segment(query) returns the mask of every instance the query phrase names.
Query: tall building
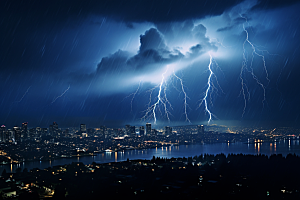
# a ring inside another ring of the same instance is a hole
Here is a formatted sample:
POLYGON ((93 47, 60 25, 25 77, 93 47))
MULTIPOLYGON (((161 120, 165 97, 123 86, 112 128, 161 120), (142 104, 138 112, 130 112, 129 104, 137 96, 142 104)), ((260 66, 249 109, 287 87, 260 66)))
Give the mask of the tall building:
POLYGON ((15 142, 19 143, 20 141, 21 143, 21 133, 22 133, 20 128, 16 126, 14 127, 13 128, 15 142))
MULTIPOLYGON (((31 128, 30 130, 29 128, 29 132, 28 130, 29 134, 27 134, 30 138, 34 138, 37 134, 36 128, 31 128)), ((22 136, 25 138, 26 138, 24 135, 22 136)))
POLYGON ((132 137, 136 137, 136 135, 135 126, 131 126, 130 129, 130 136, 132 137))
POLYGON ((164 132, 165 135, 171 135, 172 133, 172 127, 166 126, 164 132))
POLYGON ((42 128, 41 131, 41 136, 45 136, 48 132, 48 128, 42 128))
POLYGON ((59 133, 58 124, 55 122, 53 122, 53 126, 54 134, 55 138, 59 133))
POLYGON ((22 122, 22 132, 23 138, 27 138, 28 136, 28 122, 24 122, 23 124, 22 122))
POLYGON ((130 135, 131 127, 130 125, 125 125, 125 134, 129 136, 130 135))
POLYGON ((127 125, 125 125, 125 134, 131 137, 136 137, 135 126, 127 125))
POLYGON ((203 135, 204 133, 204 125, 199 125, 198 124, 197 129, 198 134, 203 135))
POLYGON ((58 124, 55 122, 53 122, 53 124, 49 126, 49 134, 54 137, 58 136, 59 131, 58 128, 58 124))
POLYGON ((5 125, 2 125, 0 128, 0 142, 6 142, 6 129, 5 125))
POLYGON ((64 136, 67 137, 68 137, 69 133, 69 128, 68 128, 64 130, 64 136))
POLYGON ((41 137, 42 133, 42 128, 38 127, 36 127, 36 137, 41 137))
POLYGON ((108 132, 106 126, 100 126, 100 137, 107 138, 108 136, 108 132))
POLYGON ((95 129, 93 128, 88 128, 87 130, 87 134, 90 136, 94 136, 95 132, 95 129))
POLYGON ((146 135, 149 136, 151 135, 151 123, 146 123, 146 135))
POLYGON ((144 126, 140 126, 139 128, 139 132, 140 136, 144 136, 145 134, 145 127, 144 126))
POLYGON ((53 136, 54 130, 53 129, 53 125, 49 125, 49 135, 53 136))
POLYGON ((81 124, 80 127, 80 132, 83 137, 86 137, 87 135, 87 131, 86 124, 81 124))
POLYGON ((9 130, 6 130, 6 135, 5 133, 6 137, 6 142, 8 142, 10 140, 14 139, 15 135, 15 131, 11 129, 7 129, 9 130))

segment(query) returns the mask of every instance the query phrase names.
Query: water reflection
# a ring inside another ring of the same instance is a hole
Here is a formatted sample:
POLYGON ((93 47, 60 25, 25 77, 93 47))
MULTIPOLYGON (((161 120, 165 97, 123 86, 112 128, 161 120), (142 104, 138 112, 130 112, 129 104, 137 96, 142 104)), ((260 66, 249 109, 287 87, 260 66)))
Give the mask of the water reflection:
POLYGON ((111 159, 111 152, 105 152, 105 157, 111 159))
POLYGON ((250 143, 246 144, 242 143, 224 143, 196 145, 191 145, 169 146, 161 148, 157 148, 144 150, 127 150, 119 152, 108 152, 96 154, 96 156, 79 157, 67 158, 50 161, 23 162, 17 165, 0 165, 0 174, 5 168, 7 172, 13 172, 19 167, 22 169, 26 168, 29 170, 33 168, 38 168, 42 169, 53 166, 58 165, 62 165, 80 161, 85 164, 89 164, 93 162, 101 163, 114 162, 124 161, 128 159, 152 159, 153 156, 158 157, 165 157, 169 158, 174 157, 191 157, 202 154, 216 154, 223 153, 226 155, 233 153, 234 154, 264 154, 269 156, 275 153, 281 154, 285 156, 289 153, 294 153, 300 156, 300 149, 299 140, 294 140, 287 142, 279 142, 279 141, 272 143, 250 143))

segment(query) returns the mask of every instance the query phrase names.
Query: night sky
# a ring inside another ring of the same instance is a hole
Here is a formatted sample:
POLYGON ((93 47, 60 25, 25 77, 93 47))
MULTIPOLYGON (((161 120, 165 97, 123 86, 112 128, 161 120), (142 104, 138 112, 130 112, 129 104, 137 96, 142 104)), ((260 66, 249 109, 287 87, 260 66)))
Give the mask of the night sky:
POLYGON ((1 92, 0 105, 0 123, 10 127, 27 122, 29 127, 48 127, 54 120, 62 127, 77 126, 84 122, 89 128, 104 125, 111 127, 118 127, 126 124, 139 125, 148 122, 159 125, 210 124, 261 126, 300 126, 300 13, 300 0, 271 0, 267 1, 237 0, 179 0, 117 0, 97 1, 57 0, 29 1, 1 0, 0 5, 0 88, 1 92))

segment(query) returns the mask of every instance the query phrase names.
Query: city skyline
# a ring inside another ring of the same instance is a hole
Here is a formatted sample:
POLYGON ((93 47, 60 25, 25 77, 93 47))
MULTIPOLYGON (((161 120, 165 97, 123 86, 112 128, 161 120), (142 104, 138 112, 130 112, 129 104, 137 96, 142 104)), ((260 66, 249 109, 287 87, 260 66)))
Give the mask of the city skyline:
POLYGON ((124 127, 127 123, 138 127, 147 123, 160 127, 181 125, 216 124, 220 125, 255 126, 271 127, 276 126, 299 126, 300 118, 299 58, 297 54, 300 46, 299 17, 300 2, 295 0, 279 1, 242 0, 225 2, 217 0, 207 2, 195 1, 177 2, 169 1, 135 1, 127 2, 119 0, 107 1, 57 1, 25 2, 17 1, 1 1, 0 6, 1 25, 0 36, 0 87, 1 91, 0 110, 0 123, 8 127, 18 126, 27 121, 29 127, 47 127, 55 121, 62 127, 78 127, 81 123, 89 127, 124 127))

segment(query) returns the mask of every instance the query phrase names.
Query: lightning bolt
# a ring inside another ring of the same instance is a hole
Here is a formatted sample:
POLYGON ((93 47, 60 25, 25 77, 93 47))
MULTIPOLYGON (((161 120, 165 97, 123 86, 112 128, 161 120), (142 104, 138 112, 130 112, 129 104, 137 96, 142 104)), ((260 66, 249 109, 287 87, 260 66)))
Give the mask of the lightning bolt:
POLYGON ((209 53, 210 57, 210 61, 208 67, 209 72, 210 72, 207 83, 207 88, 205 92, 205 95, 201 101, 201 102, 198 107, 200 107, 204 102, 205 110, 208 114, 209 115, 208 124, 211 122, 213 114, 212 113, 208 107, 207 99, 211 88, 212 88, 212 77, 214 73, 213 72, 211 68, 212 64, 212 57, 209 53))
MULTIPOLYGON (((168 87, 166 75, 169 69, 168 65, 166 71, 162 74, 161 83, 157 85, 148 91, 150 92, 149 99, 149 103, 147 104, 148 108, 144 111, 146 113, 145 114, 141 119, 145 121, 146 119, 151 118, 153 117, 154 123, 155 125, 157 121, 157 110, 161 112, 160 107, 158 106, 162 105, 163 109, 163 113, 161 114, 164 114, 170 123, 170 116, 171 114, 168 108, 173 109, 171 104, 167 96, 168 87), (158 93, 155 99, 157 99, 152 104, 152 99, 153 93, 158 87, 158 93)), ((188 116, 188 108, 189 106, 187 102, 189 98, 185 90, 185 87, 182 78, 181 78, 176 75, 174 69, 173 72, 172 76, 174 77, 180 82, 181 90, 178 90, 174 85, 174 87, 178 92, 182 92, 184 95, 184 114, 187 122, 191 123, 191 122, 188 116)), ((171 80, 173 79, 168 79, 171 80)))
POLYGON ((140 80, 138 87, 135 92, 125 97, 123 100, 125 100, 125 99, 130 97, 131 96, 132 96, 131 103, 131 111, 132 113, 133 101, 140 88, 141 82, 140 80))
POLYGON ((220 69, 219 65, 217 63, 213 58, 211 54, 209 54, 210 58, 210 61, 208 66, 209 76, 207 82, 207 86, 204 96, 201 100, 200 104, 199 104, 198 108, 201 107, 202 104, 204 104, 204 108, 206 113, 209 115, 208 124, 212 121, 212 117, 218 118, 209 110, 208 97, 210 101, 210 105, 213 105, 212 99, 213 99, 212 95, 215 93, 218 94, 218 88, 220 89, 222 93, 224 93, 219 83, 216 75, 213 71, 212 69, 213 65, 217 66, 214 68, 220 69), (214 81, 213 80, 214 78, 216 80, 214 81), (216 85, 215 86, 214 82, 216 83, 216 85))
MULTIPOLYGON (((259 79, 255 74, 252 66, 254 58, 255 55, 261 58, 262 59, 264 72, 266 73, 266 79, 269 83, 270 81, 268 77, 268 73, 266 65, 265 57, 264 57, 263 53, 266 52, 268 53, 268 51, 258 49, 255 46, 249 39, 249 34, 246 28, 245 27, 245 23, 243 23, 243 30, 246 34, 246 37, 243 43, 243 60, 240 74, 241 84, 241 90, 240 95, 241 93, 244 99, 244 106, 242 114, 242 118, 244 116, 247 105, 247 99, 250 100, 250 93, 247 85, 245 82, 243 74, 246 72, 250 73, 258 85, 260 85, 263 91, 263 101, 262 99, 263 106, 266 99, 266 90, 265 86, 259 79), (252 55, 251 60, 249 66, 249 68, 247 68, 248 64, 248 61, 246 55, 247 52, 245 47, 246 43, 250 45, 252 50, 252 55), (262 53, 257 53, 260 52, 262 53)), ((247 18, 241 15, 240 14, 241 18, 245 19, 245 22, 248 23, 247 18)))
POLYGON ((181 89, 184 95, 184 114, 187 122, 188 121, 190 124, 191 122, 188 117, 187 110, 188 105, 187 103, 187 99, 189 98, 186 93, 184 87, 184 85, 182 79, 177 76, 173 70, 173 75, 179 80, 181 85, 181 89))
POLYGON ((53 100, 50 104, 50 105, 54 103, 57 99, 61 97, 70 89, 70 84, 67 89, 60 95, 53 100))
POLYGON ((170 120, 169 116, 170 112, 168 110, 168 105, 172 108, 170 103, 167 97, 166 91, 165 80, 165 75, 167 72, 169 68, 169 66, 168 65, 166 71, 162 74, 162 78, 160 84, 157 86, 156 86, 150 90, 150 97, 148 105, 148 108, 144 111, 145 113, 145 115, 141 118, 144 119, 144 120, 150 117, 153 117, 154 121, 154 124, 156 124, 157 120, 156 115, 156 111, 159 105, 162 104, 164 109, 164 113, 166 116, 169 122, 170 122, 170 120), (158 99, 151 105, 152 94, 153 92, 156 88, 159 88, 158 94, 156 98, 158 99), (164 94, 164 95, 162 94, 163 92, 164 94))

